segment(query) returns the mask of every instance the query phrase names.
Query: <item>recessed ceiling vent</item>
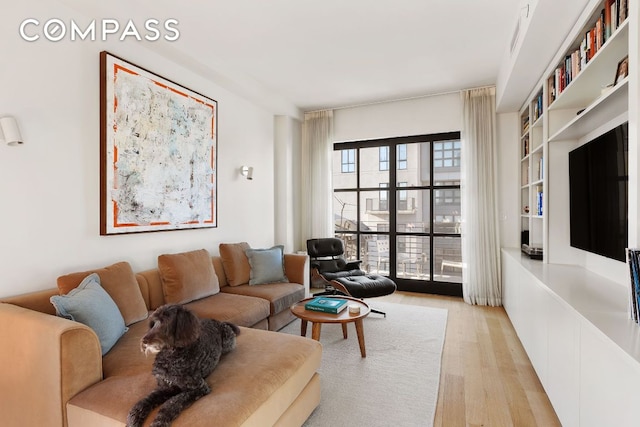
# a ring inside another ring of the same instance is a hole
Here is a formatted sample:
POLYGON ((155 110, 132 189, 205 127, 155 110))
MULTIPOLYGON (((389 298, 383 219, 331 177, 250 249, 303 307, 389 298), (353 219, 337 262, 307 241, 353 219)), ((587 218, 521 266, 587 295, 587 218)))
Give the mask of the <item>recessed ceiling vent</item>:
POLYGON ((520 35, 521 28, 521 24, 523 20, 523 14, 525 19, 529 19, 530 5, 527 3, 526 5, 520 8, 519 14, 515 28, 511 39, 510 48, 510 54, 513 54, 517 45, 520 35))
POLYGON ((514 51, 518 41, 520 33, 520 17, 519 17, 513 34, 511 40, 510 48, 510 52, 512 55, 514 51))

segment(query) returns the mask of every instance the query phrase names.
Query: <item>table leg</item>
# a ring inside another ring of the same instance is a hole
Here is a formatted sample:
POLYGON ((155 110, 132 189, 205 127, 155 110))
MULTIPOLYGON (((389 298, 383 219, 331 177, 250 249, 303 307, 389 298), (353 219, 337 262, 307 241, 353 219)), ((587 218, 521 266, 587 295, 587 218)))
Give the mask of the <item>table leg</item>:
POLYGON ((346 339, 347 339, 348 335, 347 330, 347 323, 342 323, 343 338, 346 339))
POLYGON ((307 320, 301 320, 301 336, 306 336, 307 330, 307 320))
POLYGON ((359 345, 362 357, 365 358, 366 356, 365 341, 364 336, 363 323, 363 319, 361 318, 356 320, 355 319, 355 324, 358 340, 359 345))
POLYGON ((314 323, 312 323, 312 339, 318 341, 320 340, 321 330, 322 323, 318 322, 314 323))

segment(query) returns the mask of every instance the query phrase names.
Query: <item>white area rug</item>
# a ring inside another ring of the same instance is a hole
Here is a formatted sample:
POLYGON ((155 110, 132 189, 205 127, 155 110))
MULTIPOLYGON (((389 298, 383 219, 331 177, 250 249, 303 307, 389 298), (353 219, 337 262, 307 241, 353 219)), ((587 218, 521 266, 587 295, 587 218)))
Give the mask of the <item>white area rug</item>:
MULTIPOLYGON (((364 321, 364 330, 367 358, 361 358, 354 323, 348 324, 348 339, 343 339, 340 324, 323 324, 320 341, 323 345, 323 360, 320 370, 322 395, 320 404, 303 426, 309 427, 344 426, 390 427, 433 426, 438 393, 441 361, 447 318, 447 310, 382 302, 369 300, 370 305, 387 313, 387 318, 371 313, 364 321)), ((300 335, 300 321, 297 320, 280 331, 300 335)), ((308 325, 307 336, 311 336, 311 324, 308 325)))

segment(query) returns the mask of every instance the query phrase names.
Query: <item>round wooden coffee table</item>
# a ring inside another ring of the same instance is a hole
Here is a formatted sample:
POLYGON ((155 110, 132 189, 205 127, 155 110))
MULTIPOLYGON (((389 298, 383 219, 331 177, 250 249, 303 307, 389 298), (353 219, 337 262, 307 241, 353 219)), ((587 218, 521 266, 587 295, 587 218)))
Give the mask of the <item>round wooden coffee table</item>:
POLYGON ((330 298, 338 298, 348 300, 349 305, 354 304, 360 306, 360 314, 349 314, 349 308, 344 309, 341 313, 335 314, 313 311, 305 309, 305 304, 315 297, 305 299, 295 304, 291 308, 291 312, 297 317, 301 319, 301 336, 306 336, 308 322, 312 322, 312 340, 320 341, 321 327, 323 323, 340 323, 342 326, 344 340, 347 339, 347 324, 351 322, 355 324, 361 355, 364 358, 366 354, 363 324, 363 320, 370 312, 370 307, 362 301, 354 298, 341 296, 330 296, 330 298))

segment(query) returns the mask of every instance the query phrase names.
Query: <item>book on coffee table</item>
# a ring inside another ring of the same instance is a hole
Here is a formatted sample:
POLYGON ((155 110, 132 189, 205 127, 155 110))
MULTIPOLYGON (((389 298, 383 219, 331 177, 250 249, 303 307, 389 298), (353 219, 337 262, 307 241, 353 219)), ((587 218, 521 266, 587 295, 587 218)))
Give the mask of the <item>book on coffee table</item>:
POLYGON ((309 310, 335 314, 339 313, 347 307, 347 299, 342 299, 326 297, 317 297, 310 301, 305 304, 305 309, 309 310))

